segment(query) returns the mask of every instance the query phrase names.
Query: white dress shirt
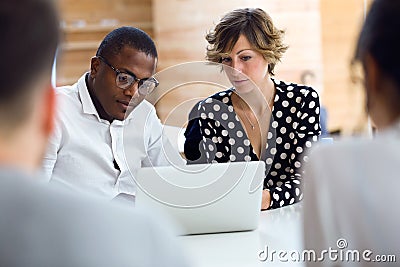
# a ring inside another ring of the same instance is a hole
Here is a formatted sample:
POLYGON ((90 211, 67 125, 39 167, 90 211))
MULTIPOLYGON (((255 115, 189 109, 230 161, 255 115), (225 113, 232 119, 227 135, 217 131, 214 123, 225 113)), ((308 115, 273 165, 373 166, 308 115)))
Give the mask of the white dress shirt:
POLYGON ((379 262, 382 254, 387 260, 390 255, 395 255, 398 262, 400 260, 399 246, 400 234, 398 229, 400 222, 400 215, 398 205, 400 201, 400 195, 398 191, 400 187, 399 171, 400 161, 400 123, 397 123, 393 128, 379 134, 375 139, 359 139, 347 140, 321 145, 311 152, 306 171, 308 179, 305 183, 304 210, 304 237, 306 249, 313 249, 317 251, 332 249, 336 250, 340 253, 347 253, 351 250, 358 250, 360 261, 347 260, 345 255, 344 260, 331 261, 326 254, 324 262, 311 262, 308 266, 397 266, 396 262, 379 262), (364 260, 363 253, 367 254, 364 260))
POLYGON ((59 183, 78 190, 102 195, 107 198, 111 199, 120 194, 134 196, 136 187, 133 177, 135 170, 142 167, 167 165, 172 164, 184 164, 183 160, 168 140, 163 131, 163 127, 156 114, 155 109, 150 103, 145 100, 134 109, 124 121, 115 120, 111 123, 100 118, 88 92, 84 74, 75 85, 57 88, 56 92, 58 109, 56 127, 53 135, 50 140, 43 164, 43 170, 48 180, 55 183, 59 183))

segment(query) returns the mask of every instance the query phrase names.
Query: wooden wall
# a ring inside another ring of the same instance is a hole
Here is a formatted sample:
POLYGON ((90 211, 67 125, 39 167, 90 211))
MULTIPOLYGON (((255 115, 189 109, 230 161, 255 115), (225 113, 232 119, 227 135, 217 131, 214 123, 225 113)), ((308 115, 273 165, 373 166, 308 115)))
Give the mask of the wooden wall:
POLYGON ((323 83, 324 89, 323 102, 327 107, 329 114, 328 126, 332 130, 340 130, 345 134, 350 134, 365 126, 364 100, 361 88, 353 85, 350 78, 350 62, 353 56, 356 40, 363 21, 364 11, 364 7, 369 4, 372 0, 338 0, 334 1, 326 0, 321 0, 322 49, 323 53, 323 83))
POLYGON ((57 85, 71 84, 86 71, 90 66, 90 59, 95 53, 101 41, 107 33, 117 27, 127 25, 135 26, 141 28, 152 36, 153 34, 152 5, 152 0, 59 0, 58 4, 61 11, 61 27, 63 28, 64 36, 63 44, 60 48, 59 55, 57 59, 57 85))

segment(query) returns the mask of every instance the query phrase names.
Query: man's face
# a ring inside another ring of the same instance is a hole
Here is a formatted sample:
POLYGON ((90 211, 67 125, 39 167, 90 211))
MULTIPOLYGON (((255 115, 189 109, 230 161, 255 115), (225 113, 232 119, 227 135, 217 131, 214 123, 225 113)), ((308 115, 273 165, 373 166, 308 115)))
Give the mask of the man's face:
MULTIPOLYGON (((126 89, 122 89, 117 86, 116 81, 117 73, 112 68, 99 58, 94 58, 92 61, 91 71, 90 75, 93 80, 93 86, 92 91, 102 106, 106 115, 112 119, 120 120, 124 120, 130 101, 132 100, 131 105, 129 108, 131 111, 132 104, 137 105, 142 102, 146 95, 139 94, 138 89, 138 82, 135 81, 133 84, 126 89)), ((113 67, 121 72, 132 73, 139 79, 148 78, 154 74, 156 66, 156 58, 128 46, 126 46, 121 49, 120 54, 104 59, 113 67)))

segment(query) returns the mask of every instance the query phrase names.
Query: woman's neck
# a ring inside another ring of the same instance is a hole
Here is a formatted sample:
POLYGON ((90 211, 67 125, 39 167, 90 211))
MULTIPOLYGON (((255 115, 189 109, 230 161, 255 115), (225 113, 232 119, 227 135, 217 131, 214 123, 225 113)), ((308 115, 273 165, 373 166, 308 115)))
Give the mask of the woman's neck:
POLYGON ((269 78, 267 78, 266 83, 261 86, 258 88, 249 92, 238 94, 239 98, 247 104, 256 114, 257 115, 261 115, 269 106, 270 110, 272 108, 273 98, 275 94, 275 86, 273 81, 269 78))

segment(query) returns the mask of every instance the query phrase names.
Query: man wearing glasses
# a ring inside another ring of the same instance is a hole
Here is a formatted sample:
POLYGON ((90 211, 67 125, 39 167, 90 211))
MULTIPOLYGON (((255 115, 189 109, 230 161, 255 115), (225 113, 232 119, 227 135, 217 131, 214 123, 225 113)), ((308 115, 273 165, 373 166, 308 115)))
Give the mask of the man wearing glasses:
POLYGON ((159 83, 153 76, 156 70, 157 54, 155 44, 147 34, 139 29, 131 27, 121 27, 110 32, 101 43, 97 51, 96 56, 92 58, 90 71, 82 76, 75 85, 62 87, 57 89, 57 95, 59 103, 58 118, 56 130, 49 144, 43 167, 47 177, 51 182, 60 183, 71 188, 102 195, 110 199, 123 197, 134 201, 136 187, 131 175, 132 168, 167 165, 172 163, 183 164, 182 160, 162 132, 162 126, 156 114, 154 107, 148 102, 144 98, 156 88, 159 83), (124 141, 134 153, 130 153, 128 158, 124 154, 124 141), (127 132, 134 133, 129 136, 124 136, 127 132))

